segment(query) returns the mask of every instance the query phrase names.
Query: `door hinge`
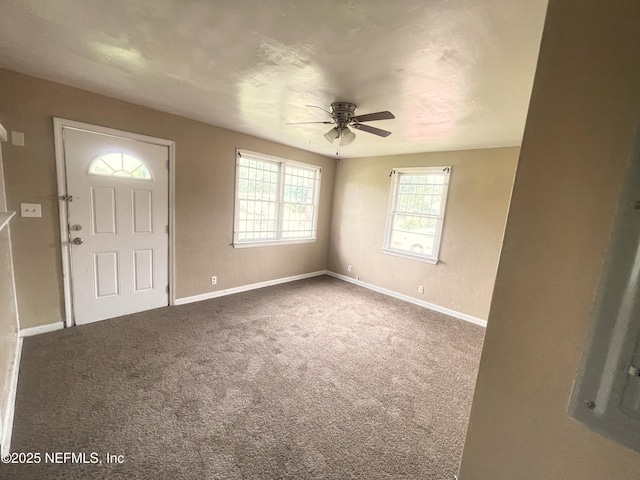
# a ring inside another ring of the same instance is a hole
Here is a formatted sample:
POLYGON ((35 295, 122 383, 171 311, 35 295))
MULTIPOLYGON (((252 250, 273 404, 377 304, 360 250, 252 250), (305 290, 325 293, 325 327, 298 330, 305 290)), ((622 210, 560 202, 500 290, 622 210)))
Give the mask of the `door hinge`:
POLYGON ((169 225, 167 225, 166 228, 166 233, 169 234, 169 225))
POLYGON ((60 200, 70 202, 74 201, 73 200, 73 196, 71 195, 66 194, 61 196, 60 195, 60 200))
POLYGON ((168 295, 169 291, 169 287, 167 284, 166 288, 166 292, 168 295))

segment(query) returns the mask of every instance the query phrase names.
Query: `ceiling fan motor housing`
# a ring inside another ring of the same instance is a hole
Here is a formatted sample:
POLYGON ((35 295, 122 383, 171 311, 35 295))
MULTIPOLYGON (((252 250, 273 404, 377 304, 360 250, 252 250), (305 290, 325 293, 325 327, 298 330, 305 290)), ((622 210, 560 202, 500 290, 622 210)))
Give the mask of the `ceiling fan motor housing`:
POLYGON ((335 102, 331 104, 331 111, 338 124, 342 128, 349 124, 354 116, 357 107, 355 104, 347 102, 335 102))

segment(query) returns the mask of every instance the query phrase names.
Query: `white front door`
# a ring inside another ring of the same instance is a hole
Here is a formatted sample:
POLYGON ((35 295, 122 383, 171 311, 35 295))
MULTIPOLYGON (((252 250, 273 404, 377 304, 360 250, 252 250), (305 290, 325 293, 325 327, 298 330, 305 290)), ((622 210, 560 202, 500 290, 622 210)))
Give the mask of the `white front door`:
POLYGON ((67 198, 66 202, 69 242, 71 300, 76 325, 87 323, 168 305, 168 224, 169 150, 167 146, 64 126, 62 130, 67 198))

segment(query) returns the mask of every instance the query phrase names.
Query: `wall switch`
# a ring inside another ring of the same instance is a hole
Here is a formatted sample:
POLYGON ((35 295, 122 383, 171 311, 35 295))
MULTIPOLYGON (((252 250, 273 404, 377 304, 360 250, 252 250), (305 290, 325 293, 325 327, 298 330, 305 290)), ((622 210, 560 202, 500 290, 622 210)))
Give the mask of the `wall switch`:
POLYGON ((350 265, 349 264, 347 269, 349 273, 350 272, 352 271, 352 266, 350 265))
POLYGON ((41 208, 41 204, 35 204, 21 203, 20 206, 21 217, 42 217, 41 208))
POLYGON ((216 285, 217 283, 217 276, 212 276, 211 279, 211 283, 212 285, 216 285))
POLYGON ((424 287, 423 285, 419 285, 418 288, 418 293, 420 294, 424 294, 424 287))
POLYGON ((11 134, 11 143, 16 146, 23 146, 25 145, 24 140, 24 132, 12 131, 11 134))

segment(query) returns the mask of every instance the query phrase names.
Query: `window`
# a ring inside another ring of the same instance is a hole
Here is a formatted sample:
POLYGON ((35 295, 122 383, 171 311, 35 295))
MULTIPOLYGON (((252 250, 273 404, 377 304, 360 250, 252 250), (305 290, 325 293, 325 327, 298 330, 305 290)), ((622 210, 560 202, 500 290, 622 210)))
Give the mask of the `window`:
POLYGON ((276 243, 295 243, 315 241, 316 235, 318 201, 321 169, 315 166, 293 162, 288 160, 238 149, 236 168, 236 195, 233 243, 235 247, 255 246, 276 243))
POLYGON ((140 160, 128 154, 120 152, 112 152, 98 157, 92 162, 89 168, 89 174, 93 175, 126 177, 143 180, 152 180, 152 174, 148 167, 140 160))
POLYGON ((416 259, 430 263, 437 263, 443 224, 449 178, 451 167, 444 166, 438 167, 400 168, 392 170, 391 175, 392 180, 390 200, 384 249, 385 253, 416 259))

